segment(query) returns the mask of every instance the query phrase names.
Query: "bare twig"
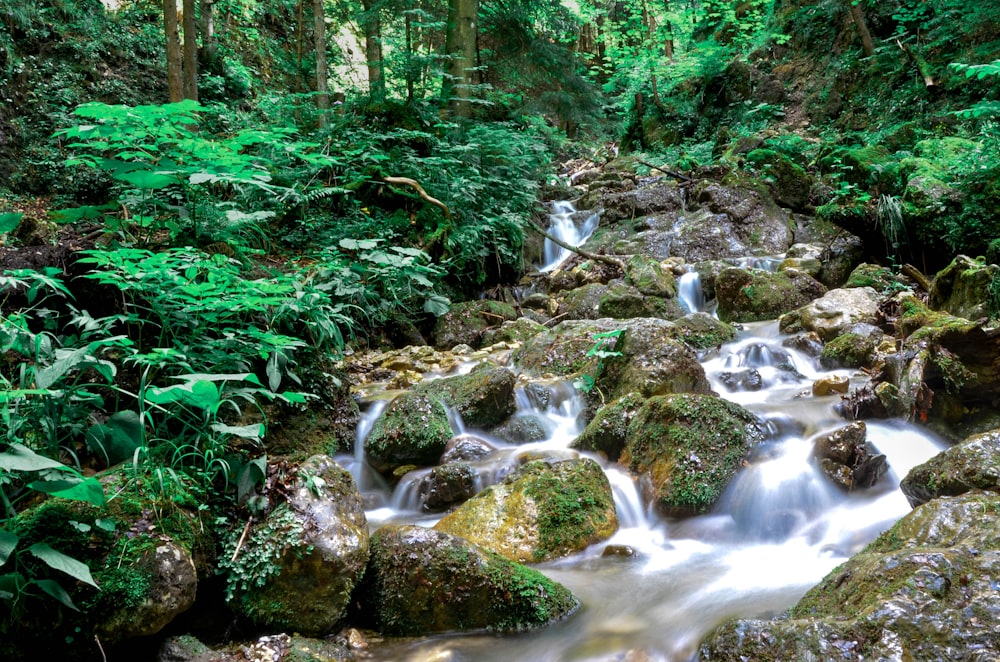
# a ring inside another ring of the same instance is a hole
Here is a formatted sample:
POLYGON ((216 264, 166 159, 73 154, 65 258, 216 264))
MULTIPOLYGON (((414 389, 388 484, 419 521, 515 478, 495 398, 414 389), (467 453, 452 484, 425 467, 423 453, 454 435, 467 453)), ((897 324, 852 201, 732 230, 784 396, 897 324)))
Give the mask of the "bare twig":
POLYGON ((253 516, 250 516, 245 526, 239 539, 236 547, 231 558, 230 563, 234 563, 241 549, 250 528, 253 522, 253 516))
POLYGON ((429 195, 417 181, 406 177, 382 176, 380 180, 384 183, 411 187, 415 190, 421 199, 441 209, 445 215, 446 219, 451 220, 451 212, 448 206, 439 200, 429 195))
POLYGON ((668 176, 683 182, 692 182, 696 180, 681 173, 665 169, 661 166, 657 166, 642 160, 637 160, 637 162, 648 167, 652 170, 656 170, 661 172, 668 176))
POLYGON ((534 223, 529 221, 529 226, 535 231, 559 246, 565 249, 578 254, 585 258, 613 266, 623 271, 625 267, 624 263, 620 260, 614 257, 592 253, 571 245, 553 236, 534 223))
POLYGON ((931 284, 929 278, 912 265, 907 263, 901 267, 901 273, 913 280, 925 291, 929 292, 931 284))

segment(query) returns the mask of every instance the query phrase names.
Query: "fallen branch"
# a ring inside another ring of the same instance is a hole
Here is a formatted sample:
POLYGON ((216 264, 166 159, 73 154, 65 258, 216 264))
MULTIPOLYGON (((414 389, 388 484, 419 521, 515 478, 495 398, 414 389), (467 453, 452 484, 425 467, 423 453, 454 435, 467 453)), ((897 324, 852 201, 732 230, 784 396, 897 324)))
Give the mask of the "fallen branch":
POLYGON ((683 182, 693 182, 695 180, 681 173, 673 171, 667 170, 660 166, 656 166, 642 160, 637 160, 637 162, 648 167, 652 170, 658 170, 666 175, 683 182))
POLYGON ((902 266, 901 273, 914 281, 925 291, 929 292, 931 285, 930 281, 926 275, 925 275, 912 265, 907 263, 902 266))
POLYGON ((451 220, 451 212, 447 205, 435 198, 429 195, 417 181, 410 178, 390 176, 382 176, 379 181, 389 184, 407 186, 414 189, 421 199, 441 209, 445 215, 446 219, 451 220))
POLYGON ((930 66, 924 58, 911 48, 909 44, 905 44, 897 39, 896 42, 900 48, 908 57, 918 70, 922 77, 926 88, 933 90, 937 90, 937 85, 931 73, 930 66))
POLYGON ((529 221, 529 226, 534 230, 557 245, 565 249, 580 255, 587 259, 596 261, 616 267, 624 272, 625 266, 622 261, 614 257, 591 253, 580 248, 571 245, 553 236, 534 223, 529 221))

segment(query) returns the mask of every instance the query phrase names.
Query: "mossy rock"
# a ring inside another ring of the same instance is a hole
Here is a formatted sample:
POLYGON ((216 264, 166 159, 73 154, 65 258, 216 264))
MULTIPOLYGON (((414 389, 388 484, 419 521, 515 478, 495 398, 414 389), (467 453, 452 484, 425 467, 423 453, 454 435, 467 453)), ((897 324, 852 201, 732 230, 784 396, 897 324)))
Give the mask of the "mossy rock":
POLYGON ((864 263, 859 265, 852 271, 843 287, 848 288, 870 287, 879 292, 889 292, 906 288, 905 282, 899 279, 891 269, 876 264, 864 263))
POLYGON ((436 464, 452 434, 452 430, 445 404, 440 399, 417 393, 407 392, 394 399, 375 423, 365 442, 365 454, 368 461, 377 472, 388 473, 401 466, 410 465, 428 466, 436 464))
POLYGON ((611 487, 606 476, 598 464, 590 459, 575 459, 552 463, 542 460, 529 462, 499 483, 484 490, 438 522, 434 529, 462 536, 512 560, 522 562, 540 562, 568 555, 610 537, 617 530, 618 524, 611 487))
POLYGON ((736 339, 737 331, 733 325, 718 319, 706 313, 699 312, 689 314, 673 322, 676 330, 674 337, 696 350, 704 350, 714 348, 736 339))
POLYGON ((541 323, 526 317, 522 317, 515 320, 503 322, 499 328, 489 329, 483 332, 482 340, 484 345, 492 345, 500 342, 515 343, 522 343, 545 331, 546 327, 541 323))
POLYGON ((973 320, 991 317, 997 317, 1000 312, 997 308, 998 303, 992 291, 1000 281, 1000 266, 989 264, 961 255, 955 258, 946 268, 935 275, 930 288, 928 303, 932 309, 946 311, 955 316, 973 320))
MULTIPOLYGON (((598 319, 602 317, 599 311, 602 302, 608 291, 608 285, 600 283, 589 283, 566 292, 560 301, 557 314, 571 320, 581 320, 598 319)), ((603 317, 610 317, 610 315, 603 315, 603 317)))
POLYGON ((537 571, 481 548, 461 537, 440 531, 414 526, 385 526, 376 531, 371 540, 371 555, 363 584, 357 594, 360 616, 369 620, 372 627, 385 635, 416 636, 455 631, 489 631, 504 632, 528 630, 547 625, 571 614, 579 607, 579 601, 566 588, 550 580, 537 571))
POLYGON ((469 374, 422 382, 413 388, 413 393, 441 403, 456 410, 466 426, 480 429, 484 429, 502 423, 515 412, 516 406, 514 398, 515 376, 509 369, 484 362, 479 364, 469 374))
POLYGON ((877 349, 883 334, 877 327, 869 326, 868 330, 858 329, 838 336, 825 345, 820 356, 821 365, 826 369, 849 368, 858 368, 872 366, 877 356, 877 349))
POLYGON ((747 162, 754 165, 756 169, 762 174, 775 200, 780 204, 797 211, 805 210, 809 205, 810 192, 813 183, 812 179, 802 167, 783 154, 769 149, 756 149, 749 152, 746 156, 747 162))
POLYGON ((516 320, 519 316, 514 307, 506 303, 490 300, 480 300, 452 304, 448 312, 438 318, 433 331, 434 346, 438 349, 449 349, 463 343, 477 349, 482 343, 482 336, 486 330, 500 326, 503 322, 516 320))
POLYGON ((636 393, 629 393, 600 408, 578 438, 571 443, 571 447, 576 449, 603 453, 610 461, 617 461, 625 445, 629 423, 648 398, 636 393))
POLYGON ((661 512, 669 516, 687 516, 707 513, 717 501, 753 446, 764 438, 763 428, 755 416, 738 405, 714 396, 697 394, 677 394, 650 398, 632 419, 627 430, 626 444, 619 462, 648 481, 650 498, 661 512))
POLYGON ((870 186, 877 183, 884 170, 884 165, 891 160, 891 156, 885 147, 878 145, 869 145, 862 147, 838 147, 819 159, 819 164, 824 174, 837 174, 844 180, 853 185, 866 189, 870 186))
POLYGON ((770 272, 732 267, 721 271, 715 281, 715 289, 720 319, 730 322, 749 322, 775 319, 822 296, 826 291, 826 287, 806 274, 792 271, 770 272))
POLYGON ((1000 429, 973 436, 959 444, 951 447, 924 463, 913 468, 901 482, 900 487, 912 506, 916 507, 933 499, 943 496, 957 496, 976 489, 1000 491, 1000 429))
POLYGON ((548 373, 564 377, 582 371, 592 370, 600 359, 586 355, 595 344, 594 334, 612 331, 622 328, 621 322, 610 319, 598 320, 567 320, 534 337, 513 353, 512 360, 523 371, 539 376, 548 373))
POLYGON ((659 261, 644 255, 634 255, 627 261, 625 269, 625 278, 627 283, 635 287, 641 294, 655 297, 674 298, 677 294, 677 284, 672 272, 662 267, 659 261))
POLYGON ((882 300, 876 291, 869 287, 832 289, 819 298, 779 318, 779 328, 784 333, 796 333, 802 331, 814 332, 825 341, 831 340, 849 330, 852 325, 861 323, 874 325, 879 322, 879 305, 882 300))
POLYGON ((607 285, 600 298, 597 309, 598 318, 630 319, 634 318, 655 317, 663 319, 677 319, 685 314, 683 307, 673 298, 667 298, 643 294, 635 287, 620 281, 613 281, 607 285))

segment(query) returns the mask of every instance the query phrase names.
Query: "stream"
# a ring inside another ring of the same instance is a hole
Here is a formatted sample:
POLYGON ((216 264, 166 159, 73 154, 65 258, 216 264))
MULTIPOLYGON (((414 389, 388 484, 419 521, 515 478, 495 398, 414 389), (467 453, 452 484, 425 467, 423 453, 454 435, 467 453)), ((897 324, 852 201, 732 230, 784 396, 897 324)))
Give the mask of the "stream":
MULTIPOLYGON (((567 587, 582 601, 582 608, 571 617, 535 632, 514 635, 460 634, 374 643, 368 651, 375 660, 462 660, 477 661, 546 660, 601 661, 627 659, 677 661, 692 660, 703 637, 723 621, 737 617, 769 617, 785 611, 824 576, 911 510, 898 485, 910 468, 929 459, 947 445, 924 429, 896 420, 867 421, 868 439, 888 459, 889 471, 874 487, 848 494, 836 488, 821 473, 811 456, 814 437, 847 425, 834 409, 840 396, 812 397, 811 384, 823 376, 847 376, 856 387, 865 376, 852 370, 826 371, 808 355, 784 345, 775 321, 745 324, 736 340, 699 358, 716 393, 749 409, 767 423, 771 433, 730 485, 712 514, 681 520, 665 519, 651 512, 642 502, 631 475, 600 457, 613 488, 621 527, 613 538, 567 558, 534 566, 567 587)), ((540 442, 514 446, 452 421, 455 432, 483 437, 499 450, 478 464, 484 487, 511 472, 525 452, 573 456, 582 454, 567 447, 583 431, 578 416, 584 402, 568 382, 546 383, 549 395, 544 405, 519 388, 517 416, 537 416, 544 422, 549 438, 540 442)), ((367 513, 372 530, 389 523, 434 524, 441 515, 421 512, 410 492, 420 475, 406 476, 393 492, 363 464, 363 440, 385 404, 372 403, 359 428, 357 457, 341 459, 352 470, 370 508, 367 513)), ((581 243, 597 223, 562 205, 553 210, 552 224, 574 224, 576 236, 565 239, 572 230, 563 226, 558 236, 570 243, 581 243)), ((687 311, 712 311, 714 302, 705 302, 695 273, 680 277, 680 298, 687 311)), ((565 256, 546 253, 544 268, 555 269, 565 256)), ((765 258, 754 263, 768 265, 777 261, 765 258)))

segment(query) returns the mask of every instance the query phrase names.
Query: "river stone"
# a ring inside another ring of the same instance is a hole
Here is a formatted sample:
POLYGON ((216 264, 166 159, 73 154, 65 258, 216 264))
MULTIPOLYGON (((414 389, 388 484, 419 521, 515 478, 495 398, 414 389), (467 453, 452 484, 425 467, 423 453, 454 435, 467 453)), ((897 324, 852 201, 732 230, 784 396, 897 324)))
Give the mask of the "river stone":
POLYGON ((696 393, 711 393, 711 388, 704 371, 694 352, 684 344, 674 339, 679 333, 677 326, 664 320, 638 318, 627 322, 614 347, 622 355, 606 358, 602 369, 596 380, 596 389, 608 399, 615 399, 634 392, 646 397, 671 393, 691 392, 696 393))
POLYGON ((499 483, 484 490, 443 518, 435 525, 435 529, 462 536, 511 560, 522 562, 540 562, 569 555, 610 537, 617 530, 618 524, 611 487, 605 474, 595 460, 583 458, 552 462, 542 460, 530 461, 499 483))
POLYGON ((930 287, 928 303, 932 309, 946 311, 955 316, 973 320, 990 317, 990 286, 1000 274, 1000 266, 985 264, 961 254, 934 277, 930 287))
POLYGON ((485 330, 482 337, 483 345, 492 345, 500 342, 515 343, 521 343, 544 331, 546 327, 542 324, 526 317, 522 317, 515 320, 503 322, 499 328, 485 330))
POLYGON ((609 283, 603 293, 598 305, 597 314, 599 318, 607 317, 621 319, 652 317, 667 319, 676 319, 685 316, 685 310, 676 299, 642 294, 636 287, 627 284, 619 279, 609 283))
POLYGON ((375 423, 365 442, 365 454, 369 463, 377 472, 388 473, 399 467, 409 464, 427 466, 436 464, 452 434, 447 409, 440 400, 420 393, 406 392, 395 398, 375 423))
POLYGON ((572 320, 591 319, 598 319, 603 316, 599 313, 600 304, 608 290, 607 284, 597 283, 590 283, 571 290, 563 295, 558 308, 557 314, 572 320))
POLYGON ((289 630, 316 636, 331 634, 345 613, 353 590, 363 574, 369 551, 369 533, 362 500, 350 473, 339 466, 329 456, 314 456, 297 467, 286 502, 279 505, 261 522, 252 526, 241 547, 235 566, 240 568, 240 573, 230 570, 229 587, 232 593, 231 606, 261 626, 289 630))
POLYGON ((671 271, 662 267, 659 261, 644 255, 634 255, 626 262, 625 269, 626 282, 635 287, 641 294, 655 297, 674 298, 677 294, 677 288, 676 281, 671 271))
POLYGON ((543 626, 565 617, 577 609, 580 603, 565 587, 550 580, 537 571, 481 548, 461 537, 440 531, 409 525, 381 527, 372 537, 370 558, 364 581, 357 594, 360 616, 370 619, 372 627, 383 634, 394 636, 416 636, 453 631, 491 630, 500 632, 519 631, 543 626))
POLYGON ((622 322, 609 319, 597 320, 568 320, 560 323, 551 329, 532 338, 513 353, 512 358, 515 364, 523 371, 539 376, 548 373, 564 377, 580 371, 592 370, 600 360, 587 354, 595 344, 594 334, 612 331, 622 328, 622 322))
POLYGON ((820 468, 830 481, 838 487, 847 491, 872 487, 889 470, 885 455, 881 454, 866 440, 867 432, 866 424, 862 421, 856 421, 834 431, 817 436, 813 441, 813 455, 820 463, 820 468))
POLYGON ((490 431, 492 435, 512 444, 521 444, 542 441, 548 438, 549 434, 542 419, 538 415, 530 414, 524 414, 513 417, 503 424, 490 431))
POLYGON ((731 267, 720 272, 715 281, 715 292, 718 303, 718 315, 723 321, 746 322, 776 319, 781 315, 815 300, 826 292, 825 286, 806 274, 792 270, 777 272, 731 267))
POLYGON ((674 337, 696 350, 704 350, 718 347, 725 343, 736 339, 737 331, 734 326, 707 313, 701 312, 694 312, 674 321, 674 337))
POLYGON ((515 412, 514 388, 516 383, 515 375, 508 369, 485 362, 478 364, 469 374, 422 382, 413 389, 413 393, 425 396, 457 411, 466 426, 481 429, 500 424, 515 412))
POLYGON ((468 463, 454 462, 432 468, 421 480, 417 488, 419 500, 426 510, 440 510, 458 502, 463 501, 473 496, 476 491, 476 472, 468 463))
POLYGON ((804 596, 787 617, 769 620, 744 619, 729 622, 714 631, 700 647, 699 660, 969 660, 992 660, 1000 658, 1000 639, 996 631, 1000 597, 995 578, 1000 577, 1000 528, 995 517, 983 515, 1000 511, 1000 497, 994 493, 974 492, 958 497, 936 499, 917 508, 866 548, 830 574, 804 596))
POLYGON ((839 335, 824 346, 820 356, 820 365, 826 369, 872 367, 879 357, 878 350, 884 335, 881 329, 869 324, 858 324, 850 326, 848 331, 839 335))
POLYGON ((911 506, 916 507, 940 496, 957 496, 975 489, 1000 491, 1000 429, 973 436, 933 457, 928 461, 911 469, 900 485, 911 506))
POLYGON ((502 302, 490 300, 479 300, 452 304, 448 312, 437 318, 433 332, 434 346, 439 349, 446 350, 460 344, 467 344, 477 349, 481 344, 483 333, 488 329, 498 327, 504 322, 516 320, 519 316, 513 306, 502 302))
POLYGON ((618 462, 640 476, 648 496, 663 514, 669 516, 688 516, 706 513, 712 508, 755 444, 764 438, 764 428, 755 416, 740 406, 717 397, 698 394, 676 394, 650 398, 635 415, 628 427, 625 447, 618 462))
POLYGON ((441 465, 453 462, 459 462, 476 461, 484 458, 496 451, 495 447, 485 440, 470 434, 462 434, 454 437, 448 441, 439 461, 441 465))
POLYGON ((629 424, 647 398, 637 393, 629 393, 600 408, 578 438, 571 443, 571 448, 602 453, 611 461, 618 461, 625 444, 629 424))
POLYGON ((779 318, 779 329, 786 334, 801 331, 811 331, 816 333, 825 341, 829 341, 845 332, 851 325, 859 323, 878 324, 880 296, 871 286, 870 287, 844 288, 831 290, 818 299, 784 315, 779 318))

